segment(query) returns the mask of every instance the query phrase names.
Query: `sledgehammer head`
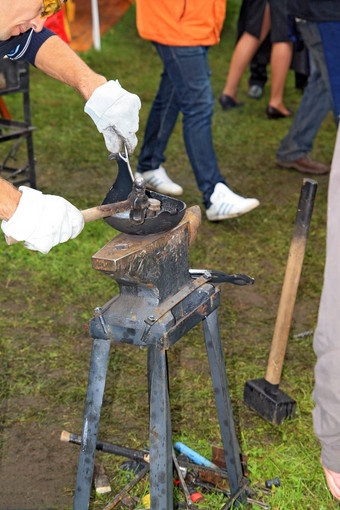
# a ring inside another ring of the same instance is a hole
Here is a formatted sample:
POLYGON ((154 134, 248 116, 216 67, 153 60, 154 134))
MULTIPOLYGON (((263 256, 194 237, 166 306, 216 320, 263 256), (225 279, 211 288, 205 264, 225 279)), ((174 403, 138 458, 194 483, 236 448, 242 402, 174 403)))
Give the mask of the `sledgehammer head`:
POLYGON ((243 399, 245 404, 254 410, 267 421, 275 425, 281 425, 285 420, 294 416, 296 409, 296 402, 278 388, 278 385, 274 385, 263 378, 262 379, 250 380, 245 383, 244 394, 243 399))

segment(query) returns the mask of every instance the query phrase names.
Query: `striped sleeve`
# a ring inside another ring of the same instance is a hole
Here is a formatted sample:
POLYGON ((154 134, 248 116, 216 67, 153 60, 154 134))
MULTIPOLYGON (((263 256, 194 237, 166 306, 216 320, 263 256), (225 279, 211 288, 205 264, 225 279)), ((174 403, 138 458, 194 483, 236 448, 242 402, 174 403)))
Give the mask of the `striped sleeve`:
POLYGON ((0 41, 0 57, 3 58, 7 57, 13 60, 25 60, 34 65, 37 52, 42 45, 47 39, 55 34, 50 30, 44 27, 41 32, 36 32, 32 29, 19 36, 15 36, 6 41, 0 41))

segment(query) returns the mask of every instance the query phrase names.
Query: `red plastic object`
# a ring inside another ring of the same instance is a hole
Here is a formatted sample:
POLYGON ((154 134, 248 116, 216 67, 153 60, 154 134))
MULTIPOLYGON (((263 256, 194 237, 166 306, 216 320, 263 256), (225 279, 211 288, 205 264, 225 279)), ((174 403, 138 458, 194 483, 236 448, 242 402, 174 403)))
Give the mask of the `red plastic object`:
POLYGON ((63 10, 60 10, 60 11, 53 15, 47 18, 45 23, 44 26, 49 29, 55 33, 68 44, 70 41, 65 28, 64 14, 63 10))
POLYGON ((197 492, 190 494, 190 497, 193 503, 195 503, 204 499, 203 495, 201 493, 197 492))

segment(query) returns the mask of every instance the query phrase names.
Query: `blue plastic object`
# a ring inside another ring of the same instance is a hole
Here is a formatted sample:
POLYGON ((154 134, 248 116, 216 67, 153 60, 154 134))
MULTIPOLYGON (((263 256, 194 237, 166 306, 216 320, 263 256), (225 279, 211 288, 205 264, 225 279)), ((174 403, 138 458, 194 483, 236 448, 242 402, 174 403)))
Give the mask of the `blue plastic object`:
POLYGON ((216 465, 184 444, 184 443, 180 442, 176 442, 174 446, 175 449, 181 453, 185 454, 188 458, 192 460, 195 464, 199 465, 203 465, 214 469, 219 468, 216 465))

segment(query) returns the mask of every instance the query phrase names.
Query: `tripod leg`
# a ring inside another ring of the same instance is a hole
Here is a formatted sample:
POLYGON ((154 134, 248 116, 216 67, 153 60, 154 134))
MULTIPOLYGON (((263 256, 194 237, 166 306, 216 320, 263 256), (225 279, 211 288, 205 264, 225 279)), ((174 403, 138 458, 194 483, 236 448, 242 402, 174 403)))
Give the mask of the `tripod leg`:
MULTIPOLYGON (((155 349, 151 348, 148 348, 147 355, 147 363, 148 385, 148 394, 149 406, 150 404, 150 398, 152 379, 153 373, 153 369, 155 365, 155 349)), ((167 381, 168 393, 169 391, 169 381, 168 368, 168 364, 167 353, 165 353, 165 359, 166 373, 167 381)))
POLYGON ((230 485, 231 495, 235 494, 239 489, 239 485, 242 479, 242 470, 240 456, 239 446, 236 434, 229 392, 219 328, 217 310, 216 308, 212 313, 203 320, 204 334, 213 385, 218 416, 226 463, 230 485))
POLYGON ((102 339, 95 339, 93 342, 89 373, 86 402, 85 403, 84 418, 82 436, 79 457, 77 478, 73 509, 76 510, 88 510, 91 488, 98 428, 102 403, 106 377, 110 346, 110 341, 102 339))
POLYGON ((167 365, 167 361, 166 350, 160 350, 159 348, 150 346, 148 353, 149 389, 150 401, 150 488, 151 506, 152 510, 173 510, 173 474, 172 451, 172 438, 170 409, 168 388, 167 365))

